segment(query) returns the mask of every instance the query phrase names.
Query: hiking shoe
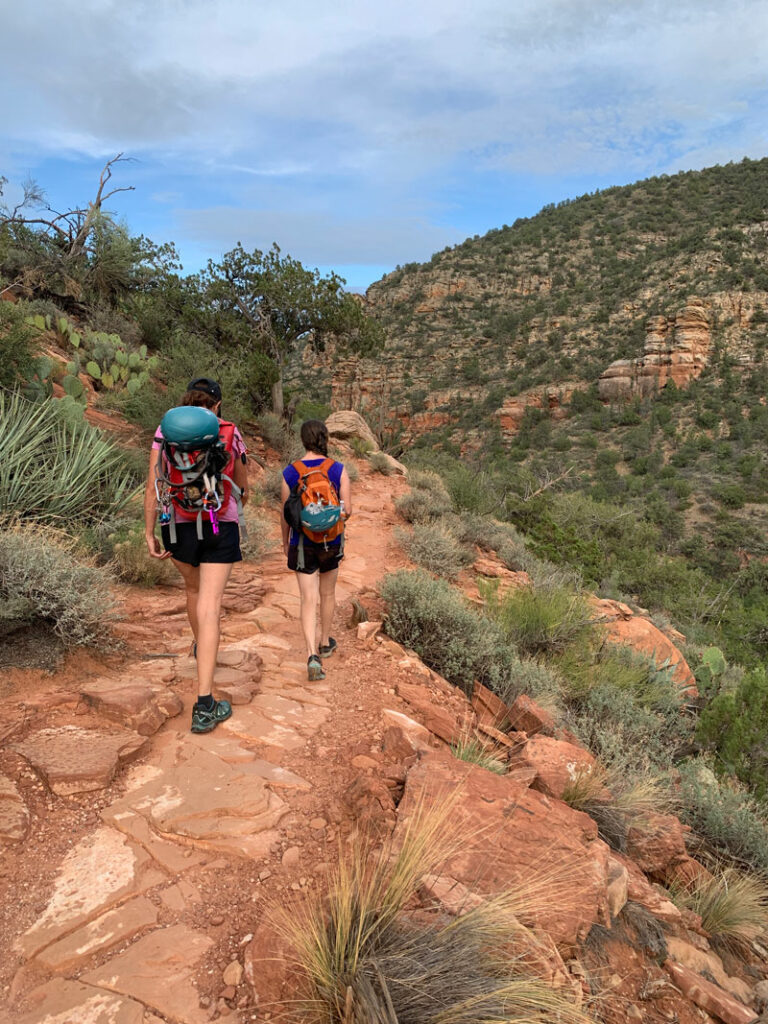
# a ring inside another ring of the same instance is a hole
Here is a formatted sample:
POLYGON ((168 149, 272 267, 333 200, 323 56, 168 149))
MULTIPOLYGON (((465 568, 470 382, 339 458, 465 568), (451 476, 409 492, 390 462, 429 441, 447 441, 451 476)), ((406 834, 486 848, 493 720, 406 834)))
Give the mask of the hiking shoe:
POLYGON ((333 637, 329 637, 329 643, 326 645, 320 645, 319 652, 321 658, 326 658, 332 655, 336 650, 338 645, 336 641, 333 637))
POLYGON ((325 673, 323 669, 322 664, 318 655, 313 655, 309 657, 307 664, 308 678, 309 681, 317 681, 325 679, 325 673))
POLYGON ((214 701, 213 707, 209 710, 198 704, 193 706, 191 729, 192 733, 204 733, 213 730, 218 724, 231 716, 232 710, 230 703, 226 700, 214 701))

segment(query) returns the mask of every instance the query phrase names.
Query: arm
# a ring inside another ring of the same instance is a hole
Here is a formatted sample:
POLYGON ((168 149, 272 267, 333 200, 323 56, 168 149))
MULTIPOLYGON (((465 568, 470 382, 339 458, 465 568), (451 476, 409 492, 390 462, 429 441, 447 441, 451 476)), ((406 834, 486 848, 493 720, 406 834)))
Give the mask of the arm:
POLYGON ((148 473, 144 497, 145 536, 148 550, 151 557, 161 559, 170 558, 170 552, 163 551, 159 540, 155 535, 155 527, 157 515, 156 498, 154 487, 155 471, 158 455, 157 449, 150 452, 148 473))
POLYGON ((281 487, 280 523, 281 527, 282 545, 284 554, 288 555, 290 528, 283 514, 283 507, 285 503, 290 495, 290 488, 283 477, 281 487))
POLYGON ((243 463, 242 459, 238 457, 234 463, 232 473, 232 479, 234 483, 241 491, 241 501, 244 507, 246 505, 249 497, 247 471, 246 465, 243 463))
POLYGON ((343 470, 340 482, 339 498, 344 504, 345 512, 344 517, 346 521, 352 514, 351 482, 346 467, 343 470))

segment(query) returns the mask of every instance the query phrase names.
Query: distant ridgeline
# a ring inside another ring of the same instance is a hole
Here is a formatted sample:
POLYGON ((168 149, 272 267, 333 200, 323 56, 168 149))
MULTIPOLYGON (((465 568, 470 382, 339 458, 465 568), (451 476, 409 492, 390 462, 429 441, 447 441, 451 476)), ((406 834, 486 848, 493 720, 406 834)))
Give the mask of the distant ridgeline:
POLYGON ((388 337, 384 353, 375 360, 335 360, 329 351, 324 376, 295 369, 293 379, 311 388, 312 377, 333 385, 315 396, 336 408, 353 408, 365 414, 376 428, 408 445, 421 438, 430 445, 452 443, 465 452, 482 451, 493 437, 509 442, 518 434, 528 407, 565 417, 574 392, 596 393, 606 403, 651 394, 671 379, 679 387, 725 359, 739 377, 762 363, 768 319, 768 159, 655 178, 546 207, 539 214, 435 254, 429 263, 401 267, 370 287, 365 303, 384 323, 388 337))

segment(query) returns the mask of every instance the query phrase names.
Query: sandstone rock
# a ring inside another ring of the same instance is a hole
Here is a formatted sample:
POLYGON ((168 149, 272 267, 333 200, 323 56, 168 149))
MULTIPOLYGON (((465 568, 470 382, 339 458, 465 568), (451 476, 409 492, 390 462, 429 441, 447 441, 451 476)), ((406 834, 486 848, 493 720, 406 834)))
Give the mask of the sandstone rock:
POLYGON ((538 705, 532 698, 523 694, 516 699, 509 709, 509 728, 527 733, 531 736, 541 733, 547 736, 554 736, 556 726, 553 716, 547 711, 538 705))
POLYGON ((484 901, 482 897, 472 892, 462 883, 451 877, 431 874, 423 876, 419 888, 419 896, 430 906, 438 906, 444 911, 452 916, 458 916, 481 905, 484 901))
POLYGON ((139 896, 91 921, 82 927, 49 946, 38 954, 37 961, 48 970, 59 973, 69 973, 83 965, 92 955, 106 951, 127 940, 157 922, 157 910, 145 897, 139 896))
POLYGON ((154 832, 165 838, 171 838, 204 848, 242 856, 263 857, 276 839, 272 830, 287 812, 288 806, 267 788, 263 779, 249 772, 250 765, 230 765, 195 744, 193 737, 181 743, 176 753, 175 763, 169 764, 162 774, 127 794, 104 812, 104 816, 119 828, 125 815, 135 811, 145 817, 154 832))
POLYGON ((170 1021, 182 1021, 186 1024, 207 1024, 209 1017, 200 1007, 194 984, 195 965, 213 944, 213 940, 183 925, 174 925, 156 931, 140 939, 121 954, 112 958, 107 964, 83 975, 82 980, 91 985, 132 996, 170 1021))
POLYGON ((126 731, 108 732, 68 725, 38 730, 32 733, 22 742, 12 745, 12 749, 19 753, 43 775, 52 791, 60 795, 67 795, 105 788, 112 780, 119 765, 127 762, 143 753, 147 745, 146 738, 126 731))
POLYGON ((752 999, 752 990, 749 984, 739 978, 729 977, 719 956, 712 951, 705 951, 700 949, 680 938, 670 935, 666 939, 669 958, 685 967, 702 975, 707 972, 721 988, 726 990, 737 999, 744 1003, 749 1003, 752 999))
POLYGON ((57 940, 124 901, 127 897, 161 881, 164 877, 160 872, 149 870, 151 861, 147 853, 126 840, 125 836, 111 828, 102 827, 79 842, 64 858, 53 884, 53 891, 41 916, 16 942, 15 948, 28 959, 57 940))
POLYGON ((753 990, 753 995, 759 1009, 763 1011, 768 1005, 768 979, 757 983, 753 990))
POLYGON ((384 461, 388 467, 389 473, 406 477, 408 476, 408 472, 407 467, 389 454, 381 451, 377 453, 377 458, 384 461))
POLYGON ((726 1024, 751 1024, 758 1020, 758 1015, 752 1010, 697 973, 669 959, 665 961, 664 966, 676 986, 693 1002, 708 1013, 713 1014, 726 1024))
POLYGON ((674 317, 653 316, 647 321, 644 354, 636 359, 615 361, 604 372, 598 382, 599 396, 604 401, 626 400, 636 394, 647 395, 656 392, 671 379, 678 388, 685 388, 691 380, 698 377, 708 362, 711 340, 709 315, 701 300, 692 297, 686 306, 674 317))
POLYGON ((396 821, 395 806, 391 791, 383 780, 367 775, 361 775, 352 782, 343 795, 343 800, 346 807, 361 828, 374 833, 383 833, 390 830, 396 821))
POLYGON ((265 592, 264 582, 257 578, 243 580, 235 577, 225 591, 222 601, 222 608, 226 610, 241 613, 253 612, 262 602, 265 592))
POLYGON ((514 437, 519 431, 528 408, 544 409, 552 419, 561 419, 568 413, 564 407, 569 404, 574 392, 580 389, 578 384, 564 383, 556 386, 548 386, 536 388, 522 394, 505 398, 502 405, 495 413, 503 434, 508 438, 514 437))
POLYGON ((607 898, 609 913, 612 920, 616 918, 627 903, 628 897, 629 873, 626 867, 613 856, 609 856, 608 863, 607 898))
POLYGON ((301 858, 301 851, 296 845, 285 850, 281 859, 282 866, 288 868, 294 868, 298 866, 301 858))
POLYGON ((164 686, 146 681, 134 679, 100 679, 81 689, 82 698, 103 717, 120 723, 144 736, 152 735, 168 718, 179 714, 184 707, 178 695, 164 686))
POLYGON ((628 873, 627 886, 627 900, 640 905, 661 921, 672 923, 681 923, 682 915, 680 909, 650 883, 641 870, 633 861, 619 853, 614 852, 611 858, 624 866, 628 873))
POLYGON ((531 787, 560 800, 564 791, 581 773, 590 773, 595 767, 595 759, 588 751, 572 744, 539 734, 532 736, 522 748, 516 751, 511 762, 516 767, 528 767, 535 770, 536 774, 531 787))
POLYGON ((222 979, 227 986, 234 986, 235 988, 240 985, 243 977, 243 965, 237 960, 232 960, 223 971, 222 979))
POLYGON ((365 621, 359 623, 357 626, 357 638, 362 641, 364 641, 376 635, 381 631, 383 623, 380 621, 365 621))
POLYGON ((508 722, 509 716, 509 710, 506 704, 494 693, 478 681, 475 681, 471 701, 472 706, 480 723, 489 725, 502 730, 508 722))
POLYGON ((402 835, 411 814, 419 806, 445 806, 454 834, 467 837, 460 852, 448 859, 440 871, 482 895, 531 885, 535 878, 542 891, 541 905, 524 924, 543 928, 561 945, 573 946, 586 936, 594 922, 609 923, 607 901, 608 847, 598 839, 596 825, 588 816, 517 783, 514 779, 489 773, 455 760, 432 755, 423 757, 408 773, 404 796, 398 808, 395 839, 402 835))
POLYGON ((359 413, 349 410, 333 412, 325 421, 330 438, 349 441, 355 438, 367 443, 372 451, 379 451, 379 446, 375 436, 366 422, 359 413))
POLYGON ((598 620, 606 624, 606 636, 610 642, 624 644, 653 658, 659 667, 668 666, 672 671, 672 678, 684 693, 694 697, 697 693, 695 678, 683 655, 667 636, 644 617, 632 614, 628 617, 616 609, 617 602, 606 600, 593 599, 590 603, 595 607, 598 620))
POLYGON ((77 982, 60 979, 55 979, 32 991, 25 1001, 29 1011, 15 1018, 15 1024, 144 1024, 144 1008, 139 1002, 77 982))
POLYGON ((237 737, 249 743, 257 744, 261 743, 287 751, 297 750, 305 745, 306 740, 296 729, 289 725, 266 716, 260 709, 251 705, 239 708, 233 716, 218 727, 217 732, 221 735, 237 737))
POLYGON ((24 839, 28 831, 30 822, 30 814, 24 799, 13 781, 5 775, 0 775, 0 843, 15 842, 24 839))
POLYGON ((451 743, 459 739, 465 730, 463 725, 453 713, 435 703, 435 697, 428 687, 417 684, 398 682, 395 687, 398 695, 405 700, 423 718, 426 729, 447 743, 451 743))
POLYGON ((706 883, 712 880, 714 876, 702 864, 690 857, 686 857, 671 866, 666 873, 665 880, 668 884, 673 884, 686 888, 706 883))
POLYGON ((254 991, 261 1013, 272 1012, 283 999, 287 988, 290 972, 290 966, 295 956, 283 934, 269 920, 262 920, 257 927, 250 942, 246 947, 244 953, 244 968, 245 976, 254 991))
POLYGON ((641 823, 634 823, 627 832, 627 855, 646 873, 664 880, 676 864, 688 860, 684 836, 690 829, 672 815, 649 814, 641 823))
POLYGON ((527 929, 520 928, 513 933, 510 943, 510 950, 519 960, 526 972, 545 981, 551 988, 569 993, 569 1001, 577 1007, 581 1006, 583 999, 582 987, 577 979, 571 976, 552 937, 541 929, 527 929))
POLYGON ((430 751, 435 740, 432 735, 424 726, 400 712, 390 709, 383 709, 383 717, 386 728, 382 744, 383 750, 391 756, 404 760, 409 757, 423 751, 430 751))

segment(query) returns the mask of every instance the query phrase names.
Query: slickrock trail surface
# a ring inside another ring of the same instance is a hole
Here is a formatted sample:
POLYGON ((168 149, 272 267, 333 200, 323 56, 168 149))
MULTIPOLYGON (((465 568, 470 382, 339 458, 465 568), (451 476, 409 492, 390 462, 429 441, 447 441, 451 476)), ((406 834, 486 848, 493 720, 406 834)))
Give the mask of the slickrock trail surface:
MULTIPOLYGON (((686 827, 672 814, 650 813, 632 821, 620 852, 599 838, 596 821, 563 800, 575 771, 591 771, 595 757, 525 693, 509 705, 476 682, 471 700, 378 630, 382 609, 375 587, 383 575, 406 564, 394 537, 394 501, 407 487, 402 478, 373 475, 363 463, 340 581, 336 655, 326 661, 327 679, 308 683, 294 579, 278 550, 238 567, 226 596, 216 690, 235 704, 233 717, 206 736, 188 732, 195 687, 182 590, 124 588, 125 619, 116 626, 127 642, 128 656, 77 654, 51 678, 27 670, 8 673, 0 706, 0 1024, 203 1024, 220 1018, 238 1024, 283 1019, 297 989, 286 968, 286 944, 269 922, 268 907, 292 907, 325 886, 328 869, 360 829, 398 841, 418 807, 450 806, 451 829, 468 838, 435 874, 422 877, 415 909, 450 916, 494 893, 523 890, 544 871, 547 896, 512 939, 528 969, 604 1023, 752 1024, 768 1000, 768 956, 757 942, 745 961, 717 950, 698 915, 671 902, 670 888, 710 874, 686 849, 686 827), (471 734, 488 743, 506 764, 498 775, 453 757, 449 744, 471 734), (366 607, 372 621, 352 624, 353 597, 366 607)), ((643 615, 614 600, 594 603, 609 638, 659 655, 674 664, 681 693, 691 691, 690 670, 674 644, 675 636, 662 637, 643 615)), ((459 583, 470 600, 479 601, 476 576, 495 577, 503 587, 530 585, 527 575, 508 571, 490 552, 479 554, 459 583)))
POLYGON ((353 594, 374 607, 374 587, 383 574, 405 563, 391 536, 395 517, 392 497, 407 487, 401 478, 364 475, 355 488, 355 507, 338 589, 337 653, 325 662, 327 679, 309 684, 299 623, 296 584, 277 545, 259 562, 237 566, 226 599, 216 691, 234 702, 233 718, 205 736, 188 732, 195 687, 181 590, 129 591, 127 618, 119 627, 133 651, 132 659, 108 666, 88 657, 75 659, 82 674, 50 677, 26 696, 20 686, 32 683, 32 673, 20 674, 3 711, 3 749, 0 755, 0 833, 6 841, 0 878, 1 982, 8 1018, 21 1024, 205 1022, 219 1014, 245 1020, 260 1019, 242 966, 250 973, 249 946, 259 927, 261 905, 312 888, 336 855, 340 836, 354 827, 344 802, 350 783, 381 762, 382 701, 407 674, 401 650, 386 640, 358 638, 357 626, 347 627, 353 594))

